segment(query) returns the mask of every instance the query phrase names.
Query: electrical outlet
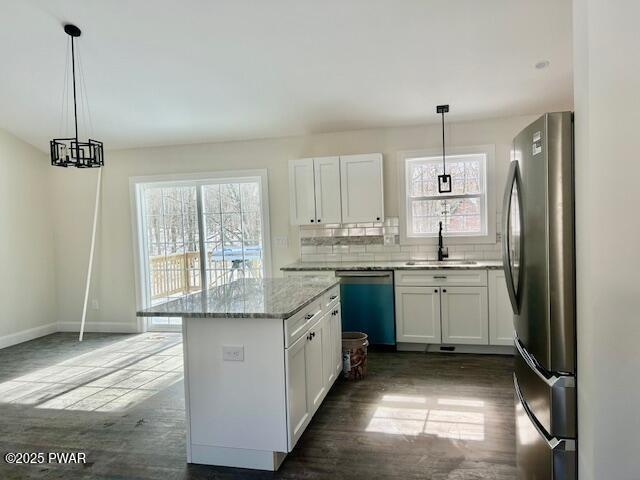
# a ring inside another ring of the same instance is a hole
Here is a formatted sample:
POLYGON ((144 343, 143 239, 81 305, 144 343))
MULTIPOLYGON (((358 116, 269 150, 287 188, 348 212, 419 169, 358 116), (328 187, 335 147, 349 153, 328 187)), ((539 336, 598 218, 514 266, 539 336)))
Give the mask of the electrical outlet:
POLYGON ((274 243, 277 247, 284 248, 288 248, 289 245, 287 236, 275 236, 274 238, 273 236, 274 243))
POLYGON ((93 299, 91 303, 91 306, 93 310, 99 310, 99 301, 97 299, 93 299))
POLYGON ((222 349, 223 357, 223 361, 240 361, 240 362, 244 361, 244 346, 223 346, 222 349))

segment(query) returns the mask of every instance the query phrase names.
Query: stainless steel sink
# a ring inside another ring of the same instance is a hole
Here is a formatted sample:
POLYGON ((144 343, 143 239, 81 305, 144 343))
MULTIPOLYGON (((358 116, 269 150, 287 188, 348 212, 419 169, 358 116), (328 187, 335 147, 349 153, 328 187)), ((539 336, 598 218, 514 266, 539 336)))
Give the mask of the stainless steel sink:
POLYGON ((467 265, 473 265, 477 264, 477 261, 467 260, 444 260, 440 261, 434 260, 427 260, 423 261, 409 261, 404 264, 410 266, 446 266, 450 265, 453 266, 458 265, 462 266, 467 265))

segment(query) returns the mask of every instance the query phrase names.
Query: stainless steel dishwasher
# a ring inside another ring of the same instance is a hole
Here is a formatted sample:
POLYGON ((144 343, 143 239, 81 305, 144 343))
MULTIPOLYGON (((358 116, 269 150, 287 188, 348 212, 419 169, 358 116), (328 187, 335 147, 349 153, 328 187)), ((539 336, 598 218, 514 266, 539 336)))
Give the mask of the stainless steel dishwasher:
POLYGON ((396 345, 393 271, 336 271, 335 275, 341 279, 341 295, 342 325, 343 331, 357 331, 366 333, 369 337, 369 342, 373 345, 381 345, 392 346, 396 345))

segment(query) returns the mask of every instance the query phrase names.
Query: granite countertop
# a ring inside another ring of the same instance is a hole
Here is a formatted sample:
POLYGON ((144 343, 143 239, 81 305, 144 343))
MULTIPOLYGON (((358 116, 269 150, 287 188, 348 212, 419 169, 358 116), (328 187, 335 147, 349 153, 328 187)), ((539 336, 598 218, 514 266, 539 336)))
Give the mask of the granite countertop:
POLYGON ((137 312, 137 316, 150 317, 167 317, 246 318, 289 318, 334 286, 339 283, 339 279, 307 278, 292 278, 241 279, 223 286, 213 288, 206 291, 190 295, 137 312))
POLYGON ((281 268, 282 271, 363 271, 390 270, 423 270, 446 269, 462 270, 479 269, 503 269, 503 264, 501 260, 488 260, 468 261, 468 263, 455 263, 467 261, 452 261, 440 263, 436 261, 420 261, 416 260, 414 265, 407 264, 412 260, 407 260, 403 261, 386 261, 338 262, 297 262, 281 268))

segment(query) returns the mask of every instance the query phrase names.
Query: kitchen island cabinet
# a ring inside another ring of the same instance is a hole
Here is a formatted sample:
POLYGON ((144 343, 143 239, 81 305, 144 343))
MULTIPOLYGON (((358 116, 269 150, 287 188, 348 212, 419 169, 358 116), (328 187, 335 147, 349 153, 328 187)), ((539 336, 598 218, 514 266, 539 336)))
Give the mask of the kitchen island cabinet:
POLYGON ((287 453, 291 451, 340 373, 341 353, 340 301, 338 280, 317 278, 282 279, 246 279, 137 312, 141 316, 182 316, 185 375, 185 389, 187 424, 187 461, 193 463, 270 470, 277 470, 287 453))

